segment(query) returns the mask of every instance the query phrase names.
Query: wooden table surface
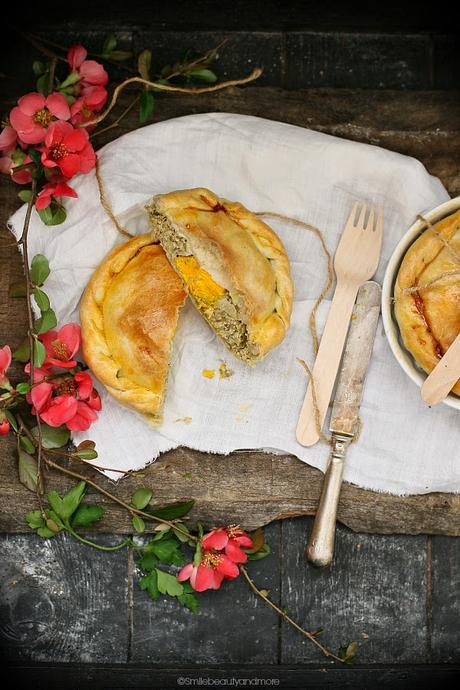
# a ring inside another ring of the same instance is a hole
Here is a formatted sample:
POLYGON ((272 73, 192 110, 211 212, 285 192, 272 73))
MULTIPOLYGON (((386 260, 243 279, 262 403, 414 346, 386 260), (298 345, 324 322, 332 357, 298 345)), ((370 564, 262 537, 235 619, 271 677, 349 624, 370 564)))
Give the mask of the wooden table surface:
MULTIPOLYGON (((459 534, 459 498, 441 493, 406 499, 375 494, 347 485, 342 498, 338 532, 335 559, 329 571, 319 571, 305 565, 304 548, 312 517, 273 521, 265 530, 274 555, 250 568, 256 582, 271 592, 272 598, 308 629, 324 628, 323 642, 333 650, 354 638, 360 643, 359 659, 354 668, 338 668, 325 662, 306 639, 284 624, 239 580, 203 597, 202 614, 195 616, 166 599, 152 603, 138 587, 132 552, 101 554, 63 537, 43 541, 25 531, 21 516, 34 498, 17 483, 13 444, 1 443, 0 541, 2 588, 0 599, 0 626, 3 659, 37 687, 177 687, 179 678, 278 678, 280 687, 423 688, 441 681, 448 687, 458 671, 459 541, 445 534, 459 534)), ((431 173, 440 177, 452 195, 460 194, 460 102, 456 75, 458 47, 447 29, 428 33, 423 17, 412 27, 401 14, 396 21, 387 16, 384 34, 372 22, 372 16, 341 31, 322 17, 323 26, 292 31, 285 13, 261 24, 239 3, 245 25, 232 24, 231 13, 220 19, 205 14, 209 1, 194 4, 201 21, 176 14, 170 23, 163 10, 154 15, 146 6, 132 17, 115 1, 112 18, 102 16, 91 29, 78 16, 68 23, 43 19, 38 32, 64 45, 78 40, 98 49, 108 29, 118 33, 123 47, 152 47, 160 65, 176 59, 187 46, 203 50, 217 43, 230 27, 233 39, 221 59, 220 77, 233 77, 257 63, 266 67, 259 85, 212 95, 158 97, 154 122, 194 112, 219 111, 246 113, 288 122, 340 136, 376 144, 417 157, 431 173)), ((252 527, 280 518, 315 512, 321 474, 287 455, 276 459, 261 453, 238 453, 225 458, 214 458, 180 448, 157 460, 149 474, 158 503, 192 496, 198 499, 194 516, 209 523, 233 519, 252 527), (275 487, 267 498, 267 476, 275 487), (227 492, 221 478, 231 477, 227 492), (203 475, 211 489, 202 491, 203 475)), ((0 341, 18 344, 26 319, 18 301, 7 300, 8 284, 20 276, 20 261, 14 247, 1 248, 0 341)), ((32 89, 31 61, 37 57, 30 45, 16 40, 1 68, 3 87, 2 111, 7 112, 18 95, 32 89)), ((112 509, 102 529, 112 532, 98 537, 104 544, 114 544, 129 525, 112 509)), ((18 205, 14 186, 3 182, 0 194, 3 221, 18 205)), ((101 144, 137 125, 133 119, 99 139, 101 144)), ((120 491, 130 495, 133 485, 127 483, 120 491)), ((9 239, 3 224, 1 244, 9 239)))

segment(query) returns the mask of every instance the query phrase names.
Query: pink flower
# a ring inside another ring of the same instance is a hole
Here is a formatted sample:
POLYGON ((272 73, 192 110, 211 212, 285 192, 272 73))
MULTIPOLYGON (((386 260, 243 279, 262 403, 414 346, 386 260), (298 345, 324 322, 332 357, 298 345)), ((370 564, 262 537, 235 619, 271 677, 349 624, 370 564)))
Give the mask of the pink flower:
POLYGON ((5 152, 9 152, 15 149, 16 145, 17 137, 17 133, 13 127, 9 126, 5 126, 0 135, 0 151, 5 152))
POLYGON ((32 162, 31 156, 25 156, 20 163, 14 161, 10 154, 5 152, 0 158, 0 173, 10 174, 13 180, 14 181, 19 184, 27 184, 31 182, 32 178, 30 170, 25 169, 15 173, 14 171, 17 166, 32 162))
POLYGON ((4 383, 8 383, 8 380, 6 376, 6 373, 11 363, 11 351, 10 346, 6 345, 2 348, 0 348, 0 385, 1 387, 4 383))
POLYGON ((49 331, 39 337, 45 347, 46 353, 45 366, 49 366, 53 365, 62 368, 70 368, 75 367, 77 363, 74 357, 80 346, 81 338, 81 330, 79 325, 71 323, 62 326, 59 331, 49 331))
POLYGON ((57 166, 65 177, 70 179, 76 174, 80 172, 87 173, 94 167, 96 159, 95 153, 92 146, 88 140, 89 136, 85 129, 75 129, 70 123, 58 121, 50 125, 46 134, 44 142, 44 146, 39 149, 42 153, 41 159, 42 163, 45 167, 52 168, 57 166))
POLYGON ((94 86, 86 88, 86 95, 82 96, 75 101, 71 107, 71 121, 74 126, 79 126, 87 122, 93 118, 95 113, 101 109, 105 103, 107 98, 107 92, 105 88, 98 86, 94 86))
POLYGON ((80 78, 79 85, 81 89, 81 93, 86 96, 88 92, 87 90, 93 86, 105 86, 108 81, 108 74, 101 64, 93 60, 86 60, 87 52, 83 46, 79 45, 74 45, 68 50, 67 58, 72 71, 78 73, 80 78))
POLYGON ((75 198, 79 195, 64 181, 59 182, 50 182, 46 184, 38 195, 36 200, 35 205, 38 210, 42 210, 48 207, 52 201, 52 197, 59 197, 66 196, 75 198))
POLYGON ((18 106, 14 107, 10 114, 10 122, 12 126, 17 132, 20 139, 27 144, 36 144, 42 142, 45 138, 48 127, 55 121, 64 121, 70 119, 70 108, 64 95, 57 93, 53 93, 46 97, 39 93, 34 92, 26 95, 18 100, 18 106))
POLYGON ((241 547, 252 547, 253 543, 250 537, 237 525, 230 525, 230 526, 218 528, 213 530, 204 536, 202 540, 202 544, 205 549, 214 549, 220 551, 224 549, 227 557, 234 563, 243 563, 247 561, 247 556, 241 547))
MULTIPOLYGON (((55 385, 43 379, 52 375, 49 367, 42 367, 40 368, 34 368, 34 383, 26 398, 27 402, 32 405, 32 414, 39 412, 45 407, 47 406, 51 398, 55 385)), ((28 374, 30 374, 30 362, 24 367, 24 371, 28 374)))
POLYGON ((47 424, 52 427, 58 427, 72 419, 76 415, 78 407, 78 403, 75 397, 69 394, 65 394, 50 398, 45 408, 40 411, 40 418, 47 424))
MULTIPOLYGON (((99 394, 94 390, 92 378, 85 372, 79 372, 73 376, 66 377, 59 383, 54 385, 54 391, 58 395, 48 398, 45 408, 40 408, 40 417, 50 426, 58 426, 65 424, 71 431, 86 430, 99 418, 95 411, 102 409, 99 394)), ((41 386, 47 384, 41 384, 37 388, 41 386)))
POLYGON ((201 557, 201 561, 199 565, 189 563, 182 568, 177 577, 180 582, 190 579, 190 583, 194 590, 200 592, 209 589, 219 589, 224 579, 235 579, 240 573, 238 566, 225 555, 214 551, 204 550, 201 557))
POLYGON ((0 413, 0 436, 7 435, 10 429, 10 425, 7 419, 3 414, 4 413, 0 413))

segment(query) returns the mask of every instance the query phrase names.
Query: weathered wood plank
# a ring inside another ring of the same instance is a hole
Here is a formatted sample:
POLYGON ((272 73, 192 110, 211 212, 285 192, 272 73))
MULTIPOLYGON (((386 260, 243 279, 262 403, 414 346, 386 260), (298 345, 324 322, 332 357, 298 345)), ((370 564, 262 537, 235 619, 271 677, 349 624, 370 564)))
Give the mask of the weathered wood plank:
POLYGON ((432 572, 431 593, 433 610, 431 623, 432 627, 431 634, 432 658, 433 662, 458 662, 460 658, 460 631, 459 627, 460 613, 460 601, 459 597, 460 585, 460 540, 443 537, 433 537, 432 542, 432 572))
MULTIPOLYGON (((93 550, 62 535, 58 538, 43 540, 31 534, 13 537, 0 536, 0 576, 2 587, 0 598, 0 619, 1 655, 4 661, 15 660, 43 662, 58 659, 63 662, 101 663, 118 663, 127 661, 128 637, 127 593, 127 553, 125 549, 119 552, 105 553, 93 550)), ((99 543, 109 545, 117 543, 118 537, 99 537, 99 543)))
MULTIPOLYGON (((305 547, 312 519, 282 522, 283 565, 281 601, 292 617, 311 630, 325 629, 321 639, 328 648, 336 652, 342 644, 355 640, 359 643, 359 663, 427 663, 428 643, 426 601, 427 558, 425 537, 357 535, 342 527, 337 530, 334 559, 330 569, 317 569, 306 562, 305 547)), ((319 657, 309 641, 296 634, 289 626, 282 623, 281 664, 313 662, 319 657)))
MULTIPOLYGON (((456 92, 368 92, 323 89, 294 92, 271 88, 250 87, 201 97, 181 96, 158 97, 157 121, 193 112, 220 111, 239 112, 267 117, 387 147, 418 157, 432 174, 438 174, 453 194, 460 191, 459 163, 460 159, 460 100, 456 92)), ((251 528, 279 518, 302 514, 312 514, 316 509, 322 474, 291 457, 269 456, 261 453, 239 454, 216 458, 179 448, 161 458, 141 477, 123 480, 118 490, 128 498, 140 483, 153 486, 157 504, 193 497, 198 501, 192 517, 209 524, 231 519, 251 528), (200 479, 205 472, 207 477, 206 491, 200 479)), ((402 498, 364 491, 345 484, 338 518, 354 530, 391 532, 460 534, 460 497, 448 494, 439 494, 402 498)), ((0 179, 1 252, 0 267, 0 341, 18 345, 25 331, 25 306, 22 301, 8 298, 8 285, 21 277, 21 260, 14 246, 5 246, 11 239, 3 224, 18 204, 14 186, 0 179)), ((14 445, 2 441, 0 469, 0 529, 19 532, 25 529, 23 519, 24 506, 32 505, 35 499, 17 482, 14 458, 14 445)), ((109 507, 101 529, 108 531, 130 531, 129 522, 114 507, 109 507)), ((100 137, 100 145, 139 124, 134 114, 121 128, 111 130, 100 137)), ((53 483, 58 490, 64 490, 68 483, 60 478, 53 483)), ((101 480, 106 487, 113 487, 109 481, 101 480)), ((120 109, 128 102, 125 94, 120 109)))
POLYGON ((406 665, 365 667, 361 666, 326 668, 322 666, 307 667, 303 666, 273 667, 265 664, 245 666, 221 664, 214 666, 179 665, 159 667, 145 664, 94 665, 56 664, 13 665, 11 669, 18 687, 32 686, 36 690, 52 690, 64 687, 69 690, 93 690, 97 688, 151 690, 156 689, 163 690, 180 687, 231 686, 232 679, 239 681, 241 687, 264 687, 263 680, 267 681, 265 687, 278 687, 284 690, 296 690, 310 688, 317 690, 432 690, 437 687, 444 688, 455 687, 460 667, 447 665, 406 665))
MULTIPOLYGON (((170 597, 164 597, 152 602, 135 584, 134 591, 132 661, 165 665, 176 662, 180 659, 181 663, 208 664, 227 663, 246 664, 267 663, 275 665, 278 661, 278 641, 279 623, 277 615, 251 591, 241 575, 237 580, 223 584, 218 594, 212 590, 198 595, 202 612, 198 616, 182 608, 170 597)), ((266 540, 272 548, 272 557, 248 564, 248 572, 260 587, 268 589, 274 602, 279 604, 280 564, 279 541, 280 523, 268 527, 265 531, 266 540)))

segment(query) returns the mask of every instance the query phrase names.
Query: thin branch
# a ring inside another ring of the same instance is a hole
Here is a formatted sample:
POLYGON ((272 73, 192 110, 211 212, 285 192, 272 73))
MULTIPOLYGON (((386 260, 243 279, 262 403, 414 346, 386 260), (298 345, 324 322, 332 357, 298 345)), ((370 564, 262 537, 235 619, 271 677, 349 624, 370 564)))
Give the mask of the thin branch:
POLYGON ((319 643, 314 634, 304 629, 300 626, 287 614, 269 599, 255 584, 249 575, 246 569, 243 565, 240 565, 240 569, 251 589, 282 617, 285 620, 306 637, 314 644, 315 644, 326 657, 331 658, 338 662, 343 663, 343 660, 328 650, 320 643, 319 643))
POLYGON ((114 122, 91 134, 90 137, 91 139, 111 129, 119 126, 121 122, 124 118, 132 109, 136 105, 140 99, 140 96, 136 96, 136 97, 120 115, 114 122))
POLYGON ((127 85, 134 83, 139 83, 145 86, 153 87, 161 91, 190 94, 191 95, 198 95, 217 91, 234 86, 243 85, 257 79, 262 73, 262 68, 255 68, 247 77, 240 79, 236 79, 223 82, 207 87, 195 87, 191 88, 187 87, 167 85, 157 82, 146 80, 140 77, 133 77, 126 80, 119 84, 114 91, 110 103, 106 109, 96 117, 80 125, 85 128, 97 124, 105 119, 116 104, 119 94, 127 85))

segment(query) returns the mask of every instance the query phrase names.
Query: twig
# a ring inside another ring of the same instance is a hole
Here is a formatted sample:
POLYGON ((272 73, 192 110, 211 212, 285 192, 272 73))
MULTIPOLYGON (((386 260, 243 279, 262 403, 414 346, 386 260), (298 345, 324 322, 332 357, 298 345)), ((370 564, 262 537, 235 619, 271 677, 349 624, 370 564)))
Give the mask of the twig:
POLYGON ((47 56, 51 60, 60 60, 66 62, 66 59, 58 55, 54 52, 45 47, 41 42, 42 40, 50 45, 53 44, 49 41, 41 38, 37 40, 38 37, 25 33, 16 27, 12 27, 19 35, 32 45, 40 52, 47 56))
POLYGON ((300 626, 287 614, 269 599, 255 584, 249 575, 246 569, 243 565, 240 565, 240 570, 248 583, 252 590, 280 615, 285 620, 306 637, 314 644, 315 644, 326 657, 331 658, 338 662, 343 663, 343 660, 325 648, 315 637, 311 632, 307 631, 300 626))
POLYGON ((96 117, 80 125, 85 128, 97 124, 106 118, 116 104, 120 92, 128 85, 134 83, 138 83, 155 88, 162 91, 188 94, 195 95, 212 92, 239 85, 243 85, 257 79, 262 73, 262 68, 255 68, 247 77, 240 79, 236 79, 223 82, 207 87, 195 87, 191 88, 187 87, 167 85, 157 82, 146 80, 140 77, 133 77, 126 80, 119 84, 114 91, 110 103, 106 109, 96 117))
POLYGON ((54 57, 51 61, 49 71, 48 92, 50 93, 53 91, 55 75, 55 72, 57 64, 57 57, 54 57))
POLYGON ((209 50, 203 55, 188 62, 183 63, 179 65, 177 70, 163 76, 162 78, 169 80, 182 75, 188 71, 195 68, 200 66, 209 62, 216 56, 218 52, 229 40, 228 36, 220 42, 215 48, 209 50))
POLYGON ((140 96, 136 96, 136 97, 131 103, 120 115, 114 122, 91 134, 89 138, 93 138, 113 128, 117 127, 124 118, 131 110, 137 103, 140 99, 140 96))

